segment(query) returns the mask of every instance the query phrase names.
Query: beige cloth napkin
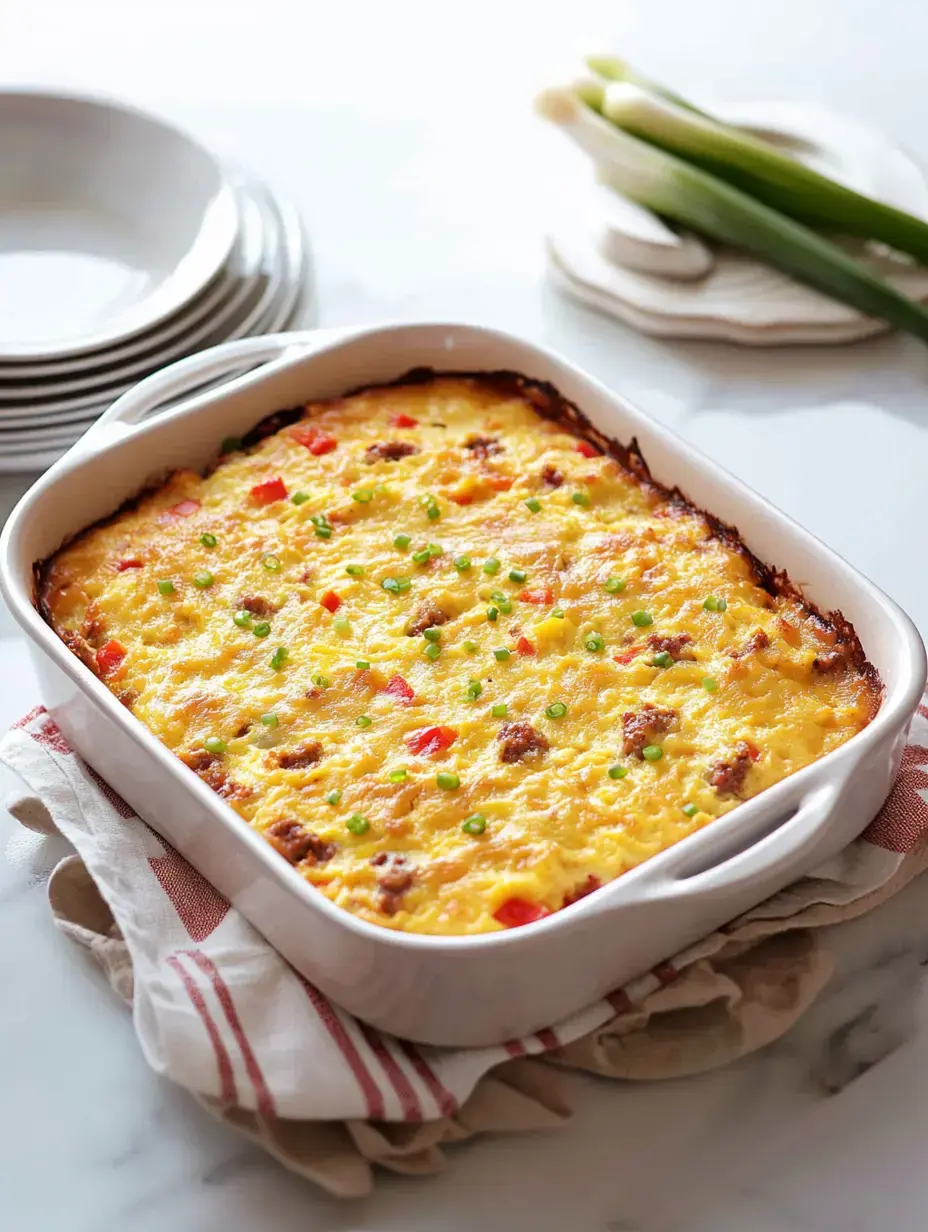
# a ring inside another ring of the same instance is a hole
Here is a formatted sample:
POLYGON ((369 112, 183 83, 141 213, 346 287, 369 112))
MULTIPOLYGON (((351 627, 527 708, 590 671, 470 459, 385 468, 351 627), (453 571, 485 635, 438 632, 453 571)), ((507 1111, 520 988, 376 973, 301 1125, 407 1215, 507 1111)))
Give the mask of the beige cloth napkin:
POLYGON ((134 1028, 152 1068, 187 1087, 206 1108, 272 1153, 281 1163, 338 1196, 361 1196, 373 1187, 375 1164, 406 1174, 432 1174, 447 1163, 444 1147, 477 1134, 553 1127, 569 1115, 551 1062, 616 1078, 655 1079, 706 1071, 752 1052, 782 1035, 815 999, 831 975, 831 957, 816 930, 869 911, 896 893, 928 864, 928 776, 928 708, 916 715, 894 792, 869 830, 833 861, 688 950, 573 1018, 524 1040, 489 1049, 436 1049, 392 1039, 352 1019, 289 968, 249 924, 72 752, 50 717, 40 708, 21 720, 0 745, 0 758, 26 785, 7 803, 16 819, 38 833, 61 832, 76 848, 52 873, 48 894, 57 926, 94 955, 116 992, 133 1007, 134 1028))

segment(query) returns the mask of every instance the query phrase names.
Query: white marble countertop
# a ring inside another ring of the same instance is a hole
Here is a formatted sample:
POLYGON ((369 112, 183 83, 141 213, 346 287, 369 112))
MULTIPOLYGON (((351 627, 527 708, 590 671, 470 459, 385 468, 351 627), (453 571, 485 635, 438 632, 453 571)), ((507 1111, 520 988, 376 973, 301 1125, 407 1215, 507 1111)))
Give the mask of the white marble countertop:
MULTIPOLYGON (((322 323, 444 317, 501 325, 556 347, 635 400, 791 513, 892 593, 928 633, 928 571, 924 566, 924 477, 928 472, 928 355, 914 340, 886 339, 856 347, 767 353, 650 340, 565 302, 544 285, 540 237, 549 208, 573 162, 527 112, 533 86, 579 37, 607 44, 625 28, 629 55, 685 92, 804 97, 867 114, 926 158, 924 53, 928 15, 909 0, 701 0, 640 1, 621 10, 603 0, 509 6, 477 0, 462 8, 412 3, 314 7, 280 0, 143 4, 21 5, 0 51, 0 81, 98 89, 161 110, 297 197, 316 251, 322 323)), ((822 1000, 782 1042, 718 1074, 669 1083, 629 1086, 564 1076, 577 1115, 559 1132, 465 1145, 440 1179, 383 1178, 371 1199, 342 1205, 288 1175, 146 1070, 126 1015, 86 957, 54 932, 42 879, 61 852, 17 832, 9 817, 0 818, 0 1093, 0 1226, 23 1232, 190 1232, 319 1229, 372 1232, 426 1228, 671 1232, 922 1232, 928 1200, 923 1144, 928 1133, 928 1014, 922 963, 928 961, 928 922, 918 884, 877 914, 837 932, 838 972, 822 1000)), ((0 611, 0 726, 16 718, 38 699, 25 649, 0 611)), ((1 481, 0 515, 27 482, 1 481)))

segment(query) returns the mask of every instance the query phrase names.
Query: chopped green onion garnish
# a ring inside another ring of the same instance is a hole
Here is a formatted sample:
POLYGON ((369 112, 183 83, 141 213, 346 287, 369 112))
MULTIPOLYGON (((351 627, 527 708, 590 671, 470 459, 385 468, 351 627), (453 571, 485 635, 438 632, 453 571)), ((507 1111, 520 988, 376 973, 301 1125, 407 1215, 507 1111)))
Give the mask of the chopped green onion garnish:
POLYGON ((348 564, 345 570, 348 575, 354 577, 361 577, 365 575, 365 570, 363 566, 355 564, 348 564))
POLYGON ((199 540, 201 544, 206 547, 213 548, 217 546, 218 541, 216 536, 211 533, 204 533, 199 540))
POLYGON ((328 804, 334 806, 338 804, 342 797, 342 790, 336 789, 328 793, 325 798, 328 804))
POLYGON ((701 682, 702 686, 706 691, 711 693, 717 691, 718 688, 718 684, 716 680, 710 677, 704 677, 701 682))
POLYGON ((682 811, 687 817, 693 817, 698 811, 698 806, 693 803, 689 803, 683 806, 682 811))
POLYGON ((508 707, 506 703, 495 703, 491 709, 491 713, 494 718, 502 718, 506 717, 508 711, 508 707))
POLYGON ((350 631, 351 627, 350 619, 346 615, 339 614, 334 617, 333 624, 336 631, 340 633, 346 633, 350 631))
POLYGON ((441 647, 435 643, 430 643, 426 645, 424 652, 425 657, 431 661, 435 661, 441 654, 441 647))
POLYGON ((251 627, 252 619, 252 615, 247 609, 239 609, 233 615, 233 621, 238 628, 247 629, 251 627))
POLYGON ((707 611, 718 612, 724 612, 727 608, 727 600, 713 596, 708 596, 703 604, 703 609, 707 611))
POLYGON ((406 534, 398 534, 393 541, 394 545, 397 549, 405 551, 408 548, 412 538, 406 534))
POLYGON ((552 719, 559 719, 565 716, 568 708, 566 704, 558 701, 548 706, 545 712, 547 716, 552 719))
POLYGON ((226 750, 226 743, 221 738, 215 737, 210 737, 204 740, 204 748, 209 752, 216 754, 223 754, 226 750))
POLYGON ((390 593, 396 594, 401 592, 400 579, 395 577, 387 577, 382 580, 381 585, 382 589, 390 593))
POLYGON ((370 662, 366 660, 357 660, 356 663, 356 668, 359 670, 365 671, 370 669, 370 662))
POLYGON ((306 502, 310 499, 310 495, 304 491, 297 491, 291 498, 292 503, 297 506, 299 506, 306 502))
POLYGON ((550 616, 556 619, 564 619, 565 615, 564 610, 557 608, 551 611, 550 616))
POLYGON ((453 562, 454 566, 460 573, 468 570, 471 568, 471 560, 469 556, 465 555, 460 555, 455 557, 453 562))
POLYGON ((261 716, 260 717, 260 722, 265 726, 269 728, 276 728, 279 723, 278 717, 274 712, 270 712, 261 716))
POLYGON ((162 579, 157 582, 157 588, 160 594, 167 595, 175 592, 175 587, 173 581, 169 579, 162 579))
POLYGON ((511 653, 508 649, 502 648, 493 651, 494 658, 500 662, 504 662, 510 658, 511 653))
POLYGON ((428 627, 423 632, 423 637, 430 642, 439 642, 441 637, 441 630, 437 627, 428 627))
POLYGON ((368 715, 360 715, 355 721, 357 726, 361 728, 366 728, 371 726, 373 721, 368 715))
POLYGON ((439 557, 443 555, 444 551, 443 546, 433 543, 427 543, 427 551, 430 557, 439 557))
POLYGON ((626 767, 622 765, 617 764, 610 767, 607 772, 610 778, 617 780, 623 778, 627 775, 628 771, 626 767))
POLYGON ((390 782, 395 783, 404 782, 408 777, 408 770, 404 767, 400 767, 390 772, 388 777, 390 782))
POLYGON ((605 642, 602 636, 598 633, 591 633, 586 638, 584 643, 587 650, 591 652, 600 652, 604 650, 605 646, 605 642))
POLYGON ((526 571, 519 569, 511 569, 508 576, 509 580, 515 583, 525 583, 527 576, 526 571))
POLYGON ((642 756, 646 761, 655 762, 661 759, 663 752, 661 746, 650 745, 643 748, 642 752, 642 756))
POLYGON ((356 835, 362 835, 367 832, 370 827, 369 821, 363 816, 359 814, 353 814, 346 822, 346 826, 349 831, 356 835))
POLYGON ((329 678, 322 674, 313 674, 311 678, 312 683, 318 687, 325 689, 329 687, 331 682, 329 678))
POLYGON ((240 450, 243 444, 241 438, 235 437, 227 437, 222 442, 220 448, 220 453, 225 454, 240 450))
POLYGON ((540 512, 541 508, 541 503, 537 498, 533 497, 525 500, 523 503, 531 512, 536 513, 540 512))
POLYGON ((280 670, 283 666, 289 657, 289 650, 285 647, 280 646, 276 649, 272 656, 270 661, 271 667, 275 670, 280 670))
POLYGON ((484 562, 483 571, 489 575, 494 575, 500 570, 500 561, 495 558, 489 558, 484 562))
POLYGON ((411 584, 411 580, 405 576, 399 576, 396 580, 399 593, 404 593, 410 590, 411 584))
POLYGON ((498 607, 490 606, 487 610, 487 619, 492 622, 497 620, 499 613, 498 607))
POLYGON ((204 571, 194 575, 193 582, 197 588, 204 589, 211 587, 214 582, 214 576, 208 571, 204 571))
POLYGON ((478 648, 477 644, 470 640, 462 642, 462 646, 466 653, 472 654, 476 652, 478 648))
POLYGON ((317 538, 326 540, 330 539, 332 535, 332 529, 328 526, 317 526, 314 532, 317 538))
POLYGON ((645 627, 650 626, 653 622, 653 616, 647 611, 641 610, 633 613, 631 618, 633 623, 636 627, 645 627))
POLYGON ((469 700, 476 700, 482 695, 482 685, 480 681, 472 678, 469 682, 466 695, 469 700))
POLYGON ((427 548, 415 552, 412 556, 413 561, 419 564, 426 563, 430 558, 430 554, 427 548))
POLYGON ((363 488, 354 491, 352 494, 352 499, 359 503, 369 503, 373 497, 373 490, 363 488))
POLYGON ((439 507, 436 503, 433 502, 427 505, 426 510, 427 517, 431 520, 435 520, 439 519, 441 515, 439 507))
POLYGON ((623 592, 626 586, 625 580, 614 576, 607 579, 604 585, 605 590, 611 594, 615 594, 623 592))
POLYGON ((462 830, 471 835, 480 835, 484 833, 487 823, 485 816, 479 813, 475 813, 462 823, 462 830))
POLYGON ((267 570, 273 572, 278 572, 281 568, 281 563, 278 557, 272 554, 266 554, 262 560, 263 567, 267 570))
POLYGON ((460 785, 460 780, 457 774, 446 772, 439 772, 436 777, 436 782, 439 787, 445 790, 456 790, 460 785))
POLYGON ((668 652, 660 652, 654 655, 651 662, 653 666, 665 668, 670 667, 674 661, 672 655, 668 652))
POLYGON ((512 603, 508 596, 499 591, 493 591, 491 595, 492 602, 498 607, 499 611, 505 614, 510 614, 512 610, 512 603))
POLYGON ((271 631, 271 626, 269 622, 261 622, 255 624, 252 630, 255 637, 263 638, 269 635, 271 631))
POLYGON ((571 501, 577 505, 586 507, 590 505, 590 498, 588 494, 584 492, 578 491, 573 493, 572 492, 571 501))

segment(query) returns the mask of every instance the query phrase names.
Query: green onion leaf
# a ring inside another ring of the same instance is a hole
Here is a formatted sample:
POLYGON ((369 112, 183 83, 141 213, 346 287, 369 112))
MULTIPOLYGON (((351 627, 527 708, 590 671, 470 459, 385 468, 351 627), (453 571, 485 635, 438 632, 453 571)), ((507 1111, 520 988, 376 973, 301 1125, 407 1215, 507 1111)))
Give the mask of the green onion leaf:
POLYGON ((430 642, 439 642, 441 637, 441 629, 438 627, 428 627, 423 632, 423 637, 430 642))
POLYGON ((655 762, 661 759, 663 755, 662 747, 654 745, 648 745, 643 748, 642 753, 642 757, 649 762, 655 762))
POLYGON ((359 728, 367 728, 372 726, 373 721, 368 715, 361 715, 354 721, 359 728))
POLYGON ((275 670, 281 670, 289 657, 289 650, 285 647, 281 646, 276 649, 271 658, 270 663, 271 667, 275 670))
POLYGON ((555 719, 560 719, 566 715, 568 707, 562 702, 558 701, 548 706, 545 712, 548 718, 555 719))
POLYGON ((395 547, 399 550, 403 551, 407 550, 411 541, 411 537, 406 534, 398 534, 393 541, 395 547))
POLYGON ((408 777, 408 770, 404 767, 400 767, 390 772, 388 778, 391 783, 400 783, 405 781, 408 777))
POLYGON ((279 723, 278 717, 274 712, 270 712, 260 716, 260 722, 265 726, 272 729, 278 727, 279 723))
POLYGON ((271 626, 269 622, 260 622, 255 624, 252 630, 254 636, 261 638, 267 637, 271 631, 271 626))
POLYGON ((344 633, 349 632, 351 628, 350 619, 346 616, 342 614, 337 614, 333 620, 333 626, 336 631, 340 633, 344 633))
POLYGON ((216 754, 223 754, 226 750, 226 742, 217 737, 209 737, 204 740, 204 747, 208 752, 216 754))
POLYGON ((426 645, 424 652, 426 658, 434 662, 441 654, 441 646, 434 642, 426 645))
POLYGON ((698 811, 698 806, 693 803, 688 803, 682 807, 682 812, 688 817, 693 817, 698 811))
POLYGON ((330 539, 332 536, 332 528, 329 526, 317 526, 314 532, 316 537, 326 540, 330 539))
POLYGON ((616 780, 626 777, 628 770, 624 765, 617 764, 612 766, 608 770, 608 775, 611 779, 616 780))
POLYGON ((505 662, 510 658, 511 653, 508 649, 502 648, 493 651, 494 658, 500 662, 505 662))
POLYGON ((330 679, 326 676, 322 674, 315 674, 311 676, 312 683, 316 686, 324 689, 330 687, 330 679))
POLYGON ((456 790, 460 785, 460 780, 457 774, 446 772, 441 772, 436 775, 436 782, 439 787, 445 790, 456 790))
POLYGON ((278 556, 268 553, 262 559, 263 568, 271 572, 279 572, 281 568, 281 563, 278 556))
POLYGON ((484 573, 491 575, 496 574, 500 568, 500 561, 496 558, 489 558, 484 562, 483 569, 484 573))
POLYGON ((359 814, 353 814, 346 822, 346 828, 352 833, 359 836, 364 834, 369 830, 370 826, 368 819, 359 814))
POLYGON ((577 505, 585 507, 589 506, 591 502, 588 494, 581 491, 573 492, 570 500, 577 505))
POLYGON ((605 639, 598 633, 591 633, 586 638, 584 644, 586 649, 591 652, 597 653, 603 651, 605 647, 605 639))
POLYGON ((327 803, 332 806, 338 805, 342 797, 342 790, 336 789, 328 793, 325 798, 327 803))
POLYGON ((558 608, 556 608, 551 611, 550 616, 556 619, 561 619, 561 620, 565 618, 565 614, 563 610, 558 608))
POLYGON ((382 580, 381 585, 383 590, 394 594, 399 593, 400 589, 398 579, 394 577, 387 577, 382 580))
POLYGON ((239 609, 233 615, 233 621, 236 626, 243 629, 247 629, 251 627, 252 619, 252 615, 247 609, 239 609))
POLYGON ((430 558, 430 554, 427 548, 414 552, 411 559, 418 564, 422 564, 427 562, 430 558))
POLYGON ((467 640, 462 643, 462 647, 466 653, 471 654, 475 653, 478 648, 477 643, 470 640, 467 640))
POLYGON ((211 533, 204 533, 200 538, 200 543, 204 546, 210 548, 216 547, 218 542, 217 537, 211 533))
POLYGON ((370 503, 374 494, 372 489, 361 488, 356 490, 352 494, 352 499, 359 503, 370 503))
POLYGON ((611 594, 615 594, 623 592, 626 588, 626 584, 624 580, 618 577, 612 576, 605 582, 604 587, 607 592, 611 594))
POLYGON ((487 619, 492 622, 494 622, 498 619, 499 612, 498 608, 494 606, 490 606, 487 610, 487 619))
POLYGON ((533 513, 538 513, 541 509, 541 503, 537 498, 533 497, 527 499, 523 502, 526 508, 533 513))
POLYGON ((370 669, 370 662, 366 660, 360 660, 360 659, 356 661, 356 667, 358 670, 365 671, 370 669))
POLYGON ((491 713, 494 718, 505 718, 508 712, 508 707, 506 703, 495 703, 491 709, 491 713))
POLYGON ((472 835, 480 835, 485 832, 487 823, 485 816, 480 813, 475 813, 465 820, 462 824, 462 830, 466 833, 472 835))
POLYGON ((291 498, 292 503, 297 506, 299 506, 309 501, 310 495, 304 491, 297 491, 291 498))
POLYGON ((173 581, 169 579, 162 579, 157 582, 157 589, 161 595, 168 595, 175 592, 175 587, 173 581))
POLYGON ((204 571, 194 575, 193 580, 194 585, 200 589, 205 589, 211 587, 214 582, 214 576, 208 571, 204 571))
POLYGON ((482 685, 480 681, 472 678, 469 682, 466 695, 468 700, 475 701, 482 695, 482 685))
POLYGON ((442 556, 444 552, 443 546, 433 543, 428 543, 426 549, 429 556, 434 558, 442 556))
POLYGON ((706 691, 711 693, 717 691, 718 688, 718 684, 716 680, 710 677, 704 677, 701 682, 702 686, 706 691))
POLYGON ((346 574, 353 577, 363 577, 365 574, 365 570, 363 566, 355 564, 350 564, 345 567, 346 574))
POLYGON ((471 560, 469 556, 465 555, 460 555, 455 557, 453 562, 455 569, 461 572, 465 572, 471 568, 471 560))
POLYGON ((527 572, 521 569, 510 569, 508 576, 510 581, 516 583, 520 584, 525 582, 527 578, 527 572))
POLYGON ((640 628, 650 626, 653 622, 653 616, 648 612, 644 610, 640 610, 633 613, 631 618, 634 625, 640 628))
POLYGON ((654 655, 651 662, 653 666, 664 668, 671 667, 674 661, 672 655, 668 652, 659 652, 654 655))

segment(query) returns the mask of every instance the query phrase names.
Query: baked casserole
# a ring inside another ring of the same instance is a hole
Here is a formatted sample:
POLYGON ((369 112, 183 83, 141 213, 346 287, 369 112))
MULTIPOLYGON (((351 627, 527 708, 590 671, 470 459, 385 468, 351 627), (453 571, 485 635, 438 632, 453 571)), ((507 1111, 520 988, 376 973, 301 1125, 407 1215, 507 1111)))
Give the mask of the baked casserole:
POLYGON ((784 576, 760 564, 731 529, 653 480, 637 449, 606 441, 553 389, 511 374, 443 375, 416 371, 400 381, 269 417, 243 442, 230 440, 207 476, 180 471, 37 566, 40 610, 65 643, 158 738, 331 901, 373 923, 424 934, 473 934, 530 923, 573 902, 846 742, 877 713, 881 682, 840 613, 822 614, 784 576))

